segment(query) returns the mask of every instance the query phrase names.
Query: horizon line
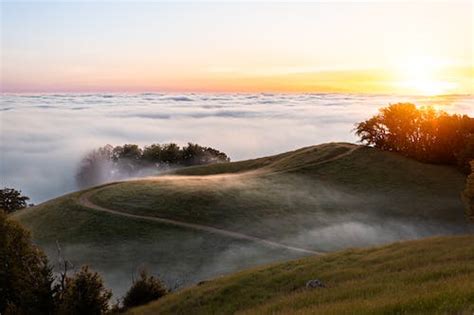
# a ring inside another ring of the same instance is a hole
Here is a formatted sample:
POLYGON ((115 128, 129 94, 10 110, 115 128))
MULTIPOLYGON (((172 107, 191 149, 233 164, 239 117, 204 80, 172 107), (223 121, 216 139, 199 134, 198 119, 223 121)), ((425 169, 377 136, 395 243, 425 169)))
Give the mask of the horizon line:
POLYGON ((171 91, 161 90, 144 90, 138 91, 116 90, 85 90, 77 91, 71 90, 65 91, 61 90, 55 91, 0 91, 0 95, 25 95, 40 94, 44 95, 79 94, 133 94, 137 95, 144 94, 186 94, 190 95, 197 94, 221 94, 225 95, 234 94, 270 94, 291 95, 302 94, 300 95, 309 94, 318 94, 323 95, 334 94, 357 95, 384 96, 389 96, 391 95, 405 97, 433 97, 463 96, 465 97, 474 96, 474 93, 446 93, 433 95, 421 94, 400 93, 394 92, 391 93, 373 92, 336 91, 276 91, 272 90, 250 91, 236 91, 188 90, 175 90, 171 91))

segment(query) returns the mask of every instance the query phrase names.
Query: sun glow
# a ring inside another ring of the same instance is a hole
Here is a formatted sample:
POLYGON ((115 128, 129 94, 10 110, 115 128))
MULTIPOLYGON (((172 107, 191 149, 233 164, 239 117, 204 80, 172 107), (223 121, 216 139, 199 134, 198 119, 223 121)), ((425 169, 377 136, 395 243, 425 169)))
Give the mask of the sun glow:
POLYGON ((442 71, 451 65, 449 61, 426 57, 422 58, 413 58, 404 61, 395 66, 396 70, 396 77, 400 79, 395 85, 399 88, 408 92, 430 96, 446 94, 456 89, 457 84, 442 78, 442 71))

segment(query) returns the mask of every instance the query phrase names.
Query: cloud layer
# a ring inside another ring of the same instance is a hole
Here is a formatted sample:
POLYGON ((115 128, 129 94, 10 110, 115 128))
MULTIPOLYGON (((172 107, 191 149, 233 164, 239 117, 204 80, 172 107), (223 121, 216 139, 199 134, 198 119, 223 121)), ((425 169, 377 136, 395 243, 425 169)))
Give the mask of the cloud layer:
POLYGON ((305 146, 332 141, 357 141, 352 132, 354 123, 366 118, 375 113, 379 107, 395 102, 410 101, 419 104, 438 104, 448 111, 474 115, 473 96, 452 96, 440 98, 419 98, 381 95, 375 96, 348 94, 177 94, 144 93, 140 94, 42 94, 34 95, 4 94, 1 99, 0 114, 0 177, 2 186, 12 186, 20 189, 37 203, 76 189, 74 175, 78 163, 84 153, 93 148, 107 144, 118 145, 126 143, 136 143, 142 145, 153 143, 176 142, 180 144, 191 142, 214 147, 227 153, 234 160, 252 158, 278 153, 305 146))

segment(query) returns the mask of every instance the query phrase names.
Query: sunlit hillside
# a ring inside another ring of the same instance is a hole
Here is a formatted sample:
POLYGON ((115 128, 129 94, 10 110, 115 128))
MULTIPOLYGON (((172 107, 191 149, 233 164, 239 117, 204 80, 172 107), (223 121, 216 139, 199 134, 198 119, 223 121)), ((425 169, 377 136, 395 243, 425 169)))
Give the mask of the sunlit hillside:
POLYGON ((131 310, 128 315, 171 314, 348 314, 471 314, 474 310, 474 257, 473 236, 443 237, 426 239, 418 241, 400 242, 380 247, 347 250, 320 257, 311 257, 280 264, 275 264, 248 270, 206 282, 170 295, 159 301, 131 310), (322 288, 308 288, 305 283, 316 278, 326 287, 322 288))
POLYGON ((435 235, 464 233, 471 230, 464 216, 460 195, 465 177, 454 168, 419 163, 396 154, 344 143, 334 143, 310 147, 266 158, 183 169, 176 174, 140 180, 115 183, 68 195, 19 212, 13 216, 32 230, 34 239, 46 249, 53 262, 57 257, 56 240, 61 245, 64 256, 76 265, 87 264, 102 272, 108 284, 119 297, 131 281, 131 274, 144 264, 154 273, 159 275, 172 287, 178 287, 214 276, 263 263, 282 260, 350 247, 379 244, 391 241, 435 235))

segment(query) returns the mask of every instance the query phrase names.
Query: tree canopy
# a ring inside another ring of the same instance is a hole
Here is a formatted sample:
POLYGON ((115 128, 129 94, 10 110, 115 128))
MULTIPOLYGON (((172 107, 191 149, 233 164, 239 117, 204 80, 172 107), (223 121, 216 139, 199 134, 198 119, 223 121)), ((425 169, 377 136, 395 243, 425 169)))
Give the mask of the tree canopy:
POLYGON ((449 114, 443 111, 436 110, 431 107, 424 107, 418 108, 412 103, 397 103, 380 109, 378 114, 356 125, 355 132, 360 137, 360 141, 369 145, 388 151, 397 152, 420 161, 441 164, 457 164, 462 170, 467 172, 469 168, 468 162, 474 158, 474 119, 466 115, 449 114))
POLYGON ((113 293, 104 286, 103 280, 99 274, 90 270, 87 266, 82 266, 80 270, 69 276, 66 263, 64 272, 55 275, 47 257, 40 248, 33 244, 30 233, 17 222, 8 218, 6 213, 0 208, 0 314, 16 315, 20 314, 57 315, 79 315, 86 314, 97 315, 110 314, 116 311, 123 311, 128 308, 141 305, 164 296, 168 291, 162 282, 157 278, 149 275, 145 272, 140 273, 140 278, 134 282, 124 298, 122 307, 118 306, 114 309, 108 304, 113 293))
POLYGON ((39 248, 32 244, 29 232, 16 222, 8 219, 5 213, 0 208, 0 314, 52 314, 55 308, 54 292, 53 287, 54 278, 46 256, 39 248))
POLYGON ((118 180, 123 178, 136 176, 149 175, 156 171, 163 170, 174 167, 182 167, 196 165, 201 165, 214 163, 229 162, 230 158, 224 153, 211 147, 206 147, 191 143, 186 146, 181 147, 174 143, 166 144, 153 144, 142 148, 135 144, 128 144, 114 147, 109 145, 93 150, 84 156, 80 163, 76 176, 76 181, 79 187, 83 188, 99 184, 113 180, 118 180))
POLYGON ((13 188, 4 188, 0 190, 0 209, 3 209, 5 212, 10 213, 27 207, 27 202, 29 199, 29 197, 22 195, 21 192, 13 188))
POLYGON ((101 277, 98 273, 90 271, 87 266, 83 266, 73 277, 67 277, 65 288, 62 290, 58 310, 58 315, 80 315, 84 314, 97 315, 106 314, 109 309, 109 301, 112 295, 111 291, 105 288, 101 277))

